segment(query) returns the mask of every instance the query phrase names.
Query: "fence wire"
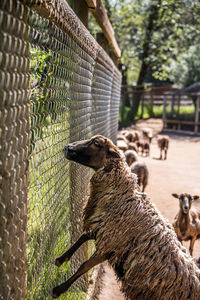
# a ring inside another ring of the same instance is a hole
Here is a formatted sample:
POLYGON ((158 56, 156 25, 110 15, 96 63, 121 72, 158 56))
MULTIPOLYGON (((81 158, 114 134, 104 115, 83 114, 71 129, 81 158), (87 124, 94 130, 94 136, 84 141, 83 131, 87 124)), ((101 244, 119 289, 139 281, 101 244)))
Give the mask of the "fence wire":
MULTIPOLYGON (((90 35, 69 7, 64 1, 35 1, 1 0, 0 5, 0 22, 1 26, 0 47, 0 81, 1 101, 0 106, 1 160, 0 239, 0 299, 51 299, 50 292, 52 287, 66 280, 88 256, 92 251, 91 244, 82 247, 74 256, 72 260, 58 269, 53 263, 56 257, 62 254, 78 237, 82 231, 81 211, 91 174, 89 169, 67 161, 63 156, 63 147, 68 143, 76 140, 88 138, 96 134, 106 135, 115 141, 117 131, 121 76, 111 60, 90 35)), ((61 299, 85 299, 88 283, 88 276, 83 276, 61 299)))

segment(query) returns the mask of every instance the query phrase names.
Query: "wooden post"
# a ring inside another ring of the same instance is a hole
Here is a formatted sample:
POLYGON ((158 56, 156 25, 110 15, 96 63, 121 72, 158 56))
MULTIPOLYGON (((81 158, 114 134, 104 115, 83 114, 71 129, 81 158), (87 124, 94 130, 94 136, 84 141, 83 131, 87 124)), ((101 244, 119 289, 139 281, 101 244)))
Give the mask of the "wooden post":
POLYGON ((140 118, 143 119, 144 109, 144 93, 141 97, 141 114, 140 118))
MULTIPOLYGON (((180 108, 181 96, 179 93, 178 98, 178 102, 177 115, 178 121, 180 117, 180 108)), ((178 128, 176 129, 180 130, 181 128, 181 123, 179 122, 177 126, 178 128)))
POLYGON ((195 121, 194 132, 197 133, 198 132, 198 128, 199 116, 200 100, 200 95, 198 95, 197 98, 196 102, 195 115, 195 121))
POLYGON ((163 127, 167 126, 166 125, 166 112, 167 100, 167 96, 165 93, 163 101, 163 115, 162 113, 163 127))
POLYGON ((153 117, 154 115, 153 109, 154 101, 154 87, 152 84, 151 91, 151 102, 150 106, 151 104, 150 113, 150 117, 153 117))

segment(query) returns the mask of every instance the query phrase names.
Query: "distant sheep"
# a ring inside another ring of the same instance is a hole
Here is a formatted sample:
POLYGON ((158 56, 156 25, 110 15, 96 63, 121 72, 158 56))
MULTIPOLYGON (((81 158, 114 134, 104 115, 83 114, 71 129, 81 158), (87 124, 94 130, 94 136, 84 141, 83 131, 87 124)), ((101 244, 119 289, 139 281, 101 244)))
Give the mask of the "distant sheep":
POLYGON ((151 143, 153 136, 152 130, 149 128, 144 128, 142 131, 142 135, 144 140, 149 142, 150 143, 151 143))
POLYGON ((135 134, 131 132, 129 132, 125 134, 126 139, 130 142, 135 142, 135 134))
POLYGON ((136 144, 137 143, 130 142, 128 145, 128 149, 133 150, 136 152, 138 152, 138 148, 136 144))
POLYGON ((117 148, 109 139, 102 136, 95 136, 88 140, 72 143, 64 148, 64 154, 66 158, 92 168, 95 172, 90 182, 90 193, 83 211, 83 228, 84 232, 77 242, 61 256, 56 259, 56 265, 60 266, 64 261, 68 261, 74 252, 85 242, 91 239, 95 240, 96 251, 87 261, 82 264, 76 273, 65 282, 53 289, 53 297, 57 298, 63 293, 82 275, 98 264, 106 260, 113 268, 122 285, 122 291, 127 299, 132 300, 138 299, 143 300, 157 299, 162 300, 173 300, 177 299, 186 300, 198 300, 200 293, 200 271, 192 258, 178 240, 172 226, 160 213, 146 194, 140 192, 136 180, 136 175, 131 172, 117 148))
POLYGON ((150 152, 150 144, 148 142, 144 142, 142 148, 142 155, 149 156, 150 152))
POLYGON ((149 156, 150 152, 150 146, 149 142, 141 141, 137 141, 136 144, 138 151, 139 154, 142 155, 149 156))
POLYGON ((134 162, 138 161, 138 157, 137 152, 136 152, 133 150, 126 150, 128 151, 124 151, 126 152, 124 153, 126 161, 129 166, 134 162))
POLYGON ((158 136, 157 140, 158 146, 160 149, 160 158, 162 161, 162 154, 164 151, 164 159, 167 159, 167 153, 169 146, 169 136, 165 135, 161 136, 162 135, 158 136))
POLYGON ((143 193, 148 183, 149 173, 148 169, 145 163, 144 162, 140 162, 136 161, 131 166, 131 172, 136 174, 138 177, 138 183, 143 193))
POLYGON ((128 150, 128 144, 123 140, 117 140, 117 146, 120 150, 124 151, 128 150))
POLYGON ((192 195, 186 193, 178 195, 179 194, 173 193, 172 196, 179 199, 179 211, 175 218, 175 220, 173 223, 174 228, 178 238, 181 242, 190 240, 190 245, 189 250, 191 255, 193 254, 193 250, 195 241, 200 238, 200 210, 196 209, 197 208, 192 207, 192 202, 195 200, 199 199, 199 196, 195 195, 196 196, 190 196, 192 195))

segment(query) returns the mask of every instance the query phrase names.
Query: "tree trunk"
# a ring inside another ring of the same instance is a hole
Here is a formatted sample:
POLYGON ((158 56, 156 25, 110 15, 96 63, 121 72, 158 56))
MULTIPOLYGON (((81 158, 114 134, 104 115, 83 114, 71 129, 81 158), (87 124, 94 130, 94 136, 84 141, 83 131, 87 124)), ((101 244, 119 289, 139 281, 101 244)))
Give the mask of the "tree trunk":
POLYGON ((137 114, 142 94, 143 94, 143 89, 141 86, 143 85, 145 77, 147 74, 151 66, 151 62, 146 63, 146 59, 149 57, 151 49, 150 47, 152 38, 153 37, 153 33, 155 30, 156 25, 159 17, 159 11, 161 3, 161 0, 157 0, 156 2, 153 1, 149 8, 149 14, 148 23, 145 34, 143 47, 143 51, 141 56, 141 60, 142 62, 140 71, 137 82, 138 89, 136 89, 136 92, 132 106, 132 119, 134 119, 137 114))

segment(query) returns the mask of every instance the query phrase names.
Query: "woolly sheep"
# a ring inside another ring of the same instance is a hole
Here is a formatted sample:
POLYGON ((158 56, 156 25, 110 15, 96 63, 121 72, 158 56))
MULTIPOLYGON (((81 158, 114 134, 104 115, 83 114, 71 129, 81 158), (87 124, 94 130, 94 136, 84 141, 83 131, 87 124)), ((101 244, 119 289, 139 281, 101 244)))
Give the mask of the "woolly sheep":
POLYGON ((120 150, 124 151, 128 150, 128 146, 126 142, 123 140, 117 140, 117 146, 120 150))
POLYGON ((136 144, 137 143, 130 142, 128 145, 128 149, 133 150, 136 152, 138 152, 138 148, 136 144))
POLYGON ((83 211, 83 234, 77 242, 66 252, 60 257, 56 259, 56 265, 60 265, 65 261, 69 260, 72 254, 86 241, 90 239, 95 239, 96 251, 87 261, 83 263, 75 274, 65 282, 53 289, 53 297, 57 298, 69 288, 77 278, 96 265, 106 260, 113 268, 122 285, 122 291, 127 299, 132 300, 139 299, 145 300, 149 299, 170 300, 178 299, 185 300, 199 300, 200 288, 200 271, 192 258, 178 240, 171 224, 161 215, 152 202, 145 194, 140 192, 136 180, 136 175, 132 173, 122 157, 118 149, 109 139, 102 136, 95 136, 88 140, 72 143, 64 148, 64 154, 66 158, 92 168, 95 172, 90 182, 90 193, 83 211))
POLYGON ((144 155, 149 156, 150 152, 150 146, 149 142, 144 142, 142 148, 142 155, 144 155))
POLYGON ((153 136, 152 130, 149 128, 144 128, 142 131, 142 135, 144 140, 149 142, 150 144, 153 136))
POLYGON ((158 136, 157 140, 158 146, 160 149, 160 158, 162 161, 162 154, 164 151, 164 159, 167 159, 167 153, 169 145, 169 136, 165 135, 161 136, 162 135, 158 136))
POLYGON ((148 183, 149 173, 148 169, 145 163, 144 162, 140 162, 136 161, 131 166, 131 172, 136 174, 138 178, 138 183, 143 193, 148 183))
POLYGON ((138 161, 138 157, 137 152, 136 152, 133 150, 126 150, 128 151, 124 151, 126 152, 124 153, 127 164, 130 166, 133 162, 138 161))
POLYGON ((200 211, 196 208, 192 207, 192 202, 195 200, 199 199, 199 195, 191 196, 191 195, 187 193, 183 193, 179 195, 177 193, 173 193, 172 196, 179 199, 179 211, 174 220, 173 225, 178 238, 181 242, 190 240, 190 245, 189 250, 191 255, 193 254, 193 250, 195 241, 200 238, 200 211))
POLYGON ((126 139, 130 142, 135 142, 135 134, 131 132, 129 132, 125 134, 126 139))

